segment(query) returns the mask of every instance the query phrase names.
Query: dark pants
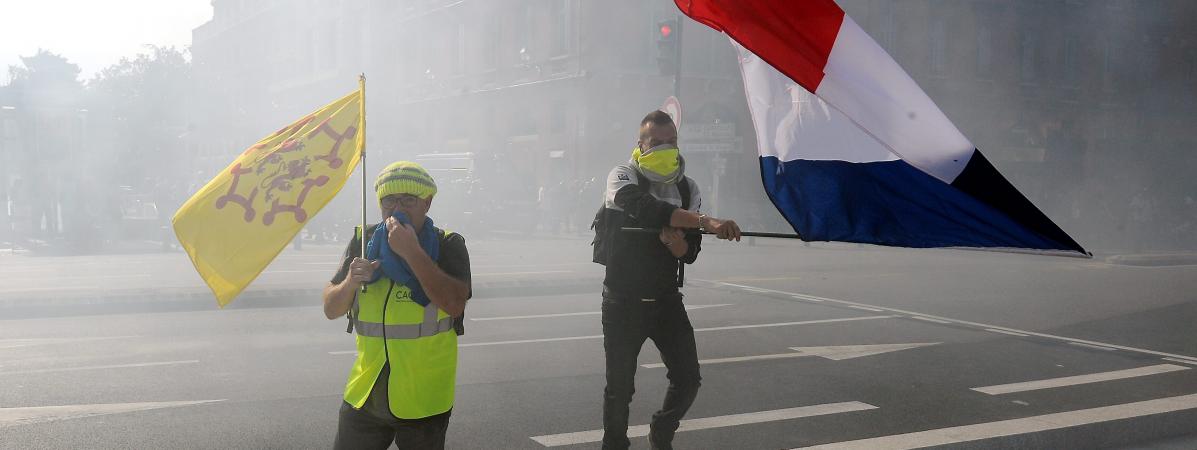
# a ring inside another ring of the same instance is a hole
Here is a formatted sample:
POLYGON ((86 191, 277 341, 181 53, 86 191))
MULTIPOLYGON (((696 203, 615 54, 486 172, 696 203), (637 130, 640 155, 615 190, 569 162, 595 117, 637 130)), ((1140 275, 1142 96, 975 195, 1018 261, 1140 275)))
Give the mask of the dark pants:
POLYGON ((443 450, 451 411, 421 419, 400 419, 393 416, 383 418, 372 412, 368 404, 358 411, 346 402, 342 402, 334 448, 339 450, 358 449, 387 449, 393 442, 400 449, 426 449, 443 450))
POLYGON ((604 430, 603 449, 627 449, 630 444, 627 435, 629 407, 634 391, 634 378, 637 367, 637 357, 646 339, 652 339, 657 348, 666 367, 669 384, 662 408, 653 415, 650 424, 652 442, 662 448, 668 448, 681 419, 695 400, 700 383, 700 378, 693 330, 679 293, 672 298, 649 301, 637 299, 611 298, 605 292, 602 307, 602 319, 606 360, 606 383, 603 407, 604 430))

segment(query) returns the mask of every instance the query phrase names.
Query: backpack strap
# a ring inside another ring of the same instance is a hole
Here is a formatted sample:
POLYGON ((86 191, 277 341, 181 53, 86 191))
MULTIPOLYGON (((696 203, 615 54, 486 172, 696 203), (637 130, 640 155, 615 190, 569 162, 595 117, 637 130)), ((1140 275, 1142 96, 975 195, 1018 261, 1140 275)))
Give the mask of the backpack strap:
POLYGON ((679 195, 681 196, 682 209, 687 210, 689 209, 691 200, 690 184, 690 180, 688 177, 684 177, 678 184, 679 195))
MULTIPOLYGON (((682 209, 687 210, 689 209, 691 200, 690 184, 690 179, 684 176, 678 185, 679 194, 681 197, 682 209)), ((685 263, 680 260, 678 262, 678 270, 677 287, 683 287, 684 281, 685 263)))

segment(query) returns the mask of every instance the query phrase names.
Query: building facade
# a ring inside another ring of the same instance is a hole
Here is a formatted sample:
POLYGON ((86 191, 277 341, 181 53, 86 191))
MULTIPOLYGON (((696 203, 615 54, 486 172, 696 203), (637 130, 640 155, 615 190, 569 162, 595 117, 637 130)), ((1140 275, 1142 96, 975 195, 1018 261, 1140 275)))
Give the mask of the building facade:
MULTIPOLYGON (((195 30, 193 47, 197 100, 193 148, 205 170, 220 170, 235 154, 269 131, 353 89, 358 73, 367 73, 368 155, 373 169, 386 161, 436 154, 469 155, 468 179, 455 179, 452 189, 468 193, 437 208, 469 209, 474 215, 454 220, 464 225, 494 216, 526 218, 485 225, 517 229, 581 229, 599 201, 600 183, 611 166, 629 158, 639 119, 674 92, 673 79, 657 70, 658 22, 679 15, 669 0, 542 0, 274 1, 214 0, 214 19, 195 30)), ((1181 228, 1189 216, 1160 214, 1163 204, 1179 202, 1193 187, 1182 172, 1192 167, 1197 97, 1197 5, 1182 0, 1134 1, 1018 0, 843 0, 841 4, 917 81, 957 125, 1027 195, 1080 240, 1110 239, 1149 222, 1181 228)), ((785 225, 763 197, 752 130, 734 52, 724 36, 687 19, 682 25, 682 146, 689 173, 704 188, 705 210, 744 221, 748 229, 781 230, 785 225)), ((352 209, 343 194, 329 208, 352 209)))

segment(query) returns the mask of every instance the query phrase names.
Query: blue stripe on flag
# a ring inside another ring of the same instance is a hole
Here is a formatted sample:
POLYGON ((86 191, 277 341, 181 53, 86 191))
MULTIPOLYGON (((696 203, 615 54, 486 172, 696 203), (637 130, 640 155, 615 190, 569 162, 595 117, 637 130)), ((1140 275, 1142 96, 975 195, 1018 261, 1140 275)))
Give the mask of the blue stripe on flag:
POLYGON ((859 163, 825 160, 797 160, 780 163, 776 156, 761 157, 762 177, 766 191, 775 205, 805 241, 843 241, 905 247, 999 247, 1062 250, 1074 249, 1033 232, 1002 213, 954 187, 926 174, 901 160, 859 163))

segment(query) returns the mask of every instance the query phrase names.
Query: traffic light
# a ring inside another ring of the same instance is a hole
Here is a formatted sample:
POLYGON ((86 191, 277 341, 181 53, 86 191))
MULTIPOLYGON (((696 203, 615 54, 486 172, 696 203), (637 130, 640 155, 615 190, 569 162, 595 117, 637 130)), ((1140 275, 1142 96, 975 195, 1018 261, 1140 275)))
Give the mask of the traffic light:
POLYGON ((662 75, 674 76, 678 70, 678 32, 678 23, 676 19, 666 19, 657 22, 656 37, 657 35, 657 61, 661 76, 662 75))

